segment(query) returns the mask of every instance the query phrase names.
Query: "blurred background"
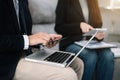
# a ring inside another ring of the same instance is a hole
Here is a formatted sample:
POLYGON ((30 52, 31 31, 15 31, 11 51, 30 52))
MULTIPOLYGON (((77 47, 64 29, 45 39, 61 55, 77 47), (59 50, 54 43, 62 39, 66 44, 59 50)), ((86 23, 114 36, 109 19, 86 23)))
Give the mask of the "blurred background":
POLYGON ((107 38, 105 38, 109 41, 115 41, 120 42, 120 0, 99 0, 99 5, 101 10, 103 22, 103 27, 106 27, 108 29, 107 34, 107 38))

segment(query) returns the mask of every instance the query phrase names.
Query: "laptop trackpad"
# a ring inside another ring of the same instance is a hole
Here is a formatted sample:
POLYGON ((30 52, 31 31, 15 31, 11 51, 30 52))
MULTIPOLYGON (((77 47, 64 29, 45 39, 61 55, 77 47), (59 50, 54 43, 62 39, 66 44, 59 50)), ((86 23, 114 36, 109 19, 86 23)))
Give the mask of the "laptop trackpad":
POLYGON ((29 58, 39 60, 43 60, 50 55, 56 51, 44 49, 40 49, 42 50, 37 51, 31 55, 29 55, 29 58))

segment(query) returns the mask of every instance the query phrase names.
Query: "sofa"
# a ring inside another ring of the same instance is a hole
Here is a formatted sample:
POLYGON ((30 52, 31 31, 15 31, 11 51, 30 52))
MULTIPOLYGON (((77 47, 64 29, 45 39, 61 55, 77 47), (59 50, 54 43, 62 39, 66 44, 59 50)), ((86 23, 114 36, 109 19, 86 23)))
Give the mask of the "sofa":
MULTIPOLYGON (((55 21, 55 11, 57 3, 58 0, 28 0, 29 2, 29 8, 32 16, 33 22, 32 32, 33 34, 37 32, 42 32, 53 33, 57 33, 54 31, 55 21)), ((33 64, 35 63, 30 63, 32 64, 25 62, 26 61, 22 59, 18 65, 15 76, 15 80, 22 80, 21 76, 22 77, 27 76, 32 76, 34 75, 35 77, 34 73, 33 75, 29 75, 29 74, 30 73, 31 73, 35 72, 37 68, 34 67, 34 68, 30 66, 35 65, 33 64), (28 64, 28 66, 25 66, 31 69, 30 70, 35 68, 35 70, 32 70, 33 72, 30 72, 29 69, 26 70, 21 68, 22 65, 26 65, 24 63, 28 64), (22 71, 22 75, 21 73, 22 71), (26 73, 27 73, 28 73, 27 75, 26 73)), ((119 57, 115 57, 114 61, 115 59, 114 75, 113 80, 120 80, 120 59, 119 57)), ((60 44, 57 45, 51 49, 57 49, 58 51, 58 45, 60 44)), ((34 79, 30 79, 26 78, 26 80, 36 80, 34 79)), ((41 79, 39 80, 43 80, 45 79, 41 79)), ((102 13, 104 13, 103 10, 102 13)), ((38 64, 34 64, 36 65, 38 65, 38 64)), ((105 18, 104 16, 103 19, 105 18)), ((47 80, 49 80, 48 78, 47 80)))

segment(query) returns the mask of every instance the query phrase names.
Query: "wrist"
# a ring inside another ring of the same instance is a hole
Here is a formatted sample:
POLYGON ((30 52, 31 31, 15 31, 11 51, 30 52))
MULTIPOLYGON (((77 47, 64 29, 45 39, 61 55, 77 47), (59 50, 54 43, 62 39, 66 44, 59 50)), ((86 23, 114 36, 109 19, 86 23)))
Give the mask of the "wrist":
POLYGON ((29 39, 27 35, 23 35, 24 41, 24 50, 28 49, 29 47, 29 39))

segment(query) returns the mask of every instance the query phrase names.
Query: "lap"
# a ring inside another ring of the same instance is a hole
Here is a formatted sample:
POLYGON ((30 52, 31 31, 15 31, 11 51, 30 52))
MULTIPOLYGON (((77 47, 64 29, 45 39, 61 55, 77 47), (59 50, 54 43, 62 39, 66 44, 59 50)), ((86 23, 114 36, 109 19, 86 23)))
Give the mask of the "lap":
MULTIPOLYGON (((87 60, 95 58, 97 58, 96 50, 92 49, 84 48, 83 51, 77 56, 83 59, 87 60)), ((76 53, 76 54, 83 48, 81 46, 74 44, 69 45, 66 49, 66 51, 76 53)))
MULTIPOLYGON (((15 80, 79 80, 77 79, 77 75, 76 73, 73 69, 75 69, 75 66, 72 70, 72 68, 68 67, 69 68, 64 68, 52 66, 41 64, 36 63, 28 62, 23 59, 21 59, 19 63, 16 71, 15 80)), ((82 62, 80 65, 83 66, 82 62)), ((82 76, 82 72, 81 70, 81 74, 82 76)), ((72 65, 74 63, 73 61, 72 65)), ((81 68, 83 68, 82 66, 81 68)))
MULTIPOLYGON (((87 48, 83 49, 84 50, 80 53, 79 57, 82 56, 80 57, 85 56, 96 56, 97 58, 98 54, 100 56, 105 56, 105 57, 109 56, 113 56, 113 54, 110 48, 96 49, 88 49, 87 48)), ((77 53, 81 50, 79 49, 82 49, 82 47, 78 45, 74 44, 69 45, 66 49, 66 51, 70 52, 77 53)))
MULTIPOLYGON (((109 49, 111 48, 97 49, 89 49, 85 48, 80 54, 80 55, 77 56, 80 57, 84 62, 85 64, 87 62, 89 64, 95 64, 96 62, 97 60, 98 62, 98 58, 100 60, 101 59, 106 61, 110 61, 114 59, 114 56, 111 50, 109 49)), ((82 47, 78 45, 74 44, 69 45, 66 49, 66 51, 75 53, 79 53, 78 52, 82 47)))

